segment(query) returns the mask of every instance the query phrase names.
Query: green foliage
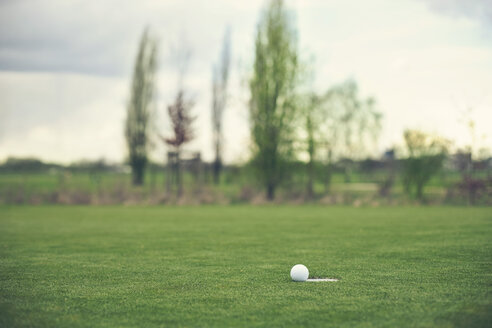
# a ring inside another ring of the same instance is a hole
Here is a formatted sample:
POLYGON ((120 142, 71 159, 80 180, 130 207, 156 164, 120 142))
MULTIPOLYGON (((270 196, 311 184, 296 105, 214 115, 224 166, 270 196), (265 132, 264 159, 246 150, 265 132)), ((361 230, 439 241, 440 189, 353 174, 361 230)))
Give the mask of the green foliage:
POLYGON ((377 111, 374 97, 362 98, 359 93, 356 81, 350 80, 329 89, 324 95, 318 95, 311 93, 305 96, 300 100, 304 124, 301 128, 305 141, 306 147, 302 149, 308 153, 308 184, 307 188, 308 194, 312 196, 313 167, 317 156, 323 155, 326 167, 324 176, 325 192, 330 188, 334 160, 346 158, 351 160, 345 162, 345 172, 351 171, 349 165, 352 159, 358 159, 372 155, 370 151, 375 145, 380 132, 382 115, 377 111))
POLYGON ((127 115, 125 125, 125 135, 127 143, 129 162, 132 168, 133 182, 136 186, 143 184, 144 172, 148 156, 150 132, 150 121, 152 114, 152 109, 151 104, 153 100, 156 67, 157 65, 157 44, 155 40, 151 40, 147 28, 142 35, 136 60, 132 79, 130 99, 127 108, 127 115))
POLYGON ((56 169, 61 167, 61 165, 50 163, 46 163, 36 158, 21 158, 9 157, 6 161, 0 164, 0 172, 4 173, 7 172, 18 173, 22 172, 26 173, 31 172, 46 172, 52 169, 56 169))
POLYGON ((307 177, 308 177, 306 189, 308 197, 314 196, 315 166, 317 151, 321 142, 320 133, 320 128, 322 120, 321 110, 321 100, 316 94, 310 94, 300 99, 300 112, 303 117, 301 129, 305 137, 305 146, 302 150, 307 152, 308 157, 307 168, 307 177))
POLYGON ((251 99, 250 104, 250 113, 252 138, 254 145, 253 162, 258 170, 260 180, 267 190, 268 199, 273 199, 275 190, 285 171, 285 163, 292 155, 292 144, 293 123, 296 112, 295 95, 298 69, 296 41, 295 32, 281 0, 273 0, 264 14, 259 24, 255 44, 255 53, 254 72, 250 82, 251 99))
POLYGON ((319 128, 321 133, 322 139, 325 143, 328 151, 336 158, 341 158, 360 159, 371 154, 381 130, 381 124, 382 114, 377 110, 375 99, 371 97, 365 98, 361 97, 357 83, 353 80, 348 80, 329 89, 323 96, 323 106, 321 107, 323 120, 319 128))
POLYGON ((403 162, 403 170, 402 174, 405 191, 410 195, 415 195, 418 199, 422 200, 425 186, 430 180, 434 176, 441 170, 447 151, 449 144, 448 140, 416 130, 405 130, 404 137, 407 149, 408 157, 403 162))
POLYGON ((356 208, 303 206, 267 207, 84 207, 44 206, 40 207, 0 207, 0 327, 13 327, 309 327, 488 327, 492 318, 490 260, 492 252, 490 210, 485 208, 436 207, 428 208, 356 208), (290 280, 289 270, 296 263, 306 264, 311 275, 341 278, 337 283, 295 283, 290 280))

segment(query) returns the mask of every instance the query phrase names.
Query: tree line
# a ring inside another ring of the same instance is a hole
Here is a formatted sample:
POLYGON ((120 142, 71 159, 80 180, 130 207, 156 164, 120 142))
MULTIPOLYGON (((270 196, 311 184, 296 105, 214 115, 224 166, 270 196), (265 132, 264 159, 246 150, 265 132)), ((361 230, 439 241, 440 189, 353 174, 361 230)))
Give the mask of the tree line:
MULTIPOLYGON (((360 159, 374 149, 381 129, 382 116, 373 97, 362 97, 356 82, 349 80, 331 87, 320 93, 308 89, 304 83, 310 66, 300 59, 297 43, 297 29, 282 0, 271 0, 261 14, 257 27, 254 46, 254 59, 248 83, 250 97, 248 104, 252 147, 251 162, 257 180, 262 186, 269 200, 274 199, 277 188, 289 173, 289 163, 301 157, 305 160, 308 179, 306 186, 306 195, 313 197, 313 185, 316 178, 322 178, 327 193, 330 187, 334 161, 346 158, 360 159), (323 163, 323 177, 315 177, 315 163, 323 163)), ((132 170, 133 184, 142 185, 151 145, 155 82, 157 66, 157 41, 145 30, 140 41, 134 67, 125 125, 125 134, 128 151, 128 160, 132 170)), ((449 143, 419 131, 407 130, 404 135, 407 159, 402 172, 405 190, 421 199, 424 186, 442 167, 449 143)), ((214 156, 213 166, 214 182, 219 183, 223 159, 223 117, 228 104, 228 86, 231 59, 230 46, 230 31, 226 30, 218 61, 213 65, 211 89, 212 95, 211 114, 214 156)), ((196 117, 192 113, 194 101, 186 92, 182 82, 189 53, 181 53, 183 64, 178 66, 179 76, 178 86, 174 100, 166 108, 173 129, 166 135, 159 139, 176 154, 178 183, 181 184, 179 164, 183 147, 195 137, 193 124, 196 117)), ((350 161, 344 167, 348 179, 351 170, 350 161)), ((392 185, 394 178, 390 173, 385 186, 392 185)))
MULTIPOLYGON (((257 27, 254 62, 249 80, 250 101, 249 112, 253 152, 251 162, 255 168, 257 178, 265 188, 268 199, 273 199, 277 188, 286 173, 287 165, 298 153, 300 135, 305 134, 310 167, 321 146, 327 154, 328 172, 337 148, 343 148, 336 144, 342 141, 347 151, 354 151, 364 143, 365 131, 374 131, 379 122, 380 114, 374 110, 373 101, 359 99, 357 85, 352 81, 339 85, 320 95, 300 91, 302 70, 297 47, 295 27, 281 0, 272 0, 263 12, 257 27)), ((135 62, 125 127, 129 163, 132 169, 133 182, 136 186, 142 184, 151 144, 151 122, 153 118, 153 98, 155 90, 155 78, 157 67, 157 41, 151 37, 147 28, 141 38, 135 62)), ((212 110, 213 144, 215 156, 213 164, 214 182, 219 183, 222 164, 223 136, 223 117, 228 103, 228 83, 230 67, 230 33, 228 29, 224 35, 223 47, 218 62, 212 68, 212 110)), ((182 147, 194 138, 193 122, 195 118, 192 113, 193 100, 188 98, 180 81, 174 102, 167 107, 172 127, 172 136, 159 138, 178 155, 178 164, 182 147)), ((310 168, 308 192, 312 194, 312 184, 314 171, 310 168)), ((181 78, 184 72, 180 69, 181 78)))

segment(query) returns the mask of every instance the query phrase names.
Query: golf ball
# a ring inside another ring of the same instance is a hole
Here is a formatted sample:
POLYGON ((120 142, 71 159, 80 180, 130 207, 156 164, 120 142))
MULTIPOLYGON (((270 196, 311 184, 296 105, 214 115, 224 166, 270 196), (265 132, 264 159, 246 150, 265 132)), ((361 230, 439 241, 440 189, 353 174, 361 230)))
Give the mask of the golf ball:
POLYGON ((293 281, 302 282, 306 281, 308 279, 309 273, 307 267, 301 264, 296 264, 298 265, 293 266, 290 272, 290 275, 293 281))

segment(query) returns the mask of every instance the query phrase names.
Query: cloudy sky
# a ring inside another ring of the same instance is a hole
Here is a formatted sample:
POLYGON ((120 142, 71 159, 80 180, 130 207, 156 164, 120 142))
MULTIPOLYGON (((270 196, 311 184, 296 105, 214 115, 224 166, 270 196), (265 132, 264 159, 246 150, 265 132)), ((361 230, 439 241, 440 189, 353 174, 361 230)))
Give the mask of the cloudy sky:
MULTIPOLYGON (((229 162, 246 160, 248 141, 247 106, 248 92, 244 85, 251 68, 255 29, 264 1, 196 0, 127 1, 115 0, 94 1, 70 0, 0 0, 0 160, 13 156, 33 156, 52 161, 69 162, 79 160, 105 158, 111 161, 122 161, 125 157, 123 124, 132 68, 138 40, 145 26, 149 25, 160 41, 160 48, 157 104, 158 116, 157 125, 163 135, 169 130, 164 106, 170 102, 175 91, 176 71, 172 57, 173 50, 184 41, 193 51, 186 83, 196 100, 198 138, 188 148, 202 151, 205 159, 212 159, 210 112, 211 68, 219 53, 224 32, 227 26, 231 26, 233 58, 230 105, 225 116, 226 158, 229 162)), ((476 143, 492 148, 492 3, 488 0, 290 0, 286 5, 295 12, 301 55, 312 62, 315 68, 313 87, 320 92, 348 78, 356 78, 363 94, 375 96, 384 115, 383 132, 380 141, 381 150, 401 143, 402 131, 406 128, 419 128, 448 137, 458 146, 470 143, 471 137, 464 123, 465 111, 472 109, 469 115, 476 123, 476 143)), ((153 156, 157 160, 162 159, 162 149, 156 149, 153 156)))

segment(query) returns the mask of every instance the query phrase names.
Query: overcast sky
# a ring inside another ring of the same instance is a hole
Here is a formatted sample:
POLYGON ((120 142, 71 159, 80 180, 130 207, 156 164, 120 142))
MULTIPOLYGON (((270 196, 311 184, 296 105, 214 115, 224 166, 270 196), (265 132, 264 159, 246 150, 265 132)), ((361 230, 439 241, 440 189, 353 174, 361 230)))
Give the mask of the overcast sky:
MULTIPOLYGON (((0 160, 13 156, 33 156, 52 161, 68 162, 84 159, 105 158, 112 161, 122 161, 125 157, 123 125, 133 63, 139 38, 146 24, 160 40, 160 48, 157 104, 159 129, 165 136, 169 131, 165 108, 175 93, 176 70, 173 66, 172 50, 184 39, 193 52, 186 83, 196 100, 198 138, 189 146, 189 150, 201 150, 207 160, 212 158, 210 113, 211 67, 219 54, 223 35, 227 26, 231 26, 233 59, 230 103, 225 116, 226 158, 228 162, 245 160, 248 156, 247 91, 244 82, 248 77, 253 59, 253 42, 259 14, 266 3, 262 0, 235 1, 225 0, 98 1, 60 0, 0 0, 0 160)), ((320 92, 348 78, 357 79, 363 95, 374 95, 384 116, 380 150, 403 143, 401 136, 404 128, 418 128, 437 133, 454 140, 457 147, 470 143, 471 137, 463 121, 463 113, 469 108, 473 108, 471 116, 476 122, 476 143, 492 147, 492 2, 488 0, 306 0, 291 0, 286 5, 295 13, 301 56, 310 60, 315 68, 314 88, 320 92)), ((163 152, 161 147, 154 152, 153 158, 161 161, 163 152)))

